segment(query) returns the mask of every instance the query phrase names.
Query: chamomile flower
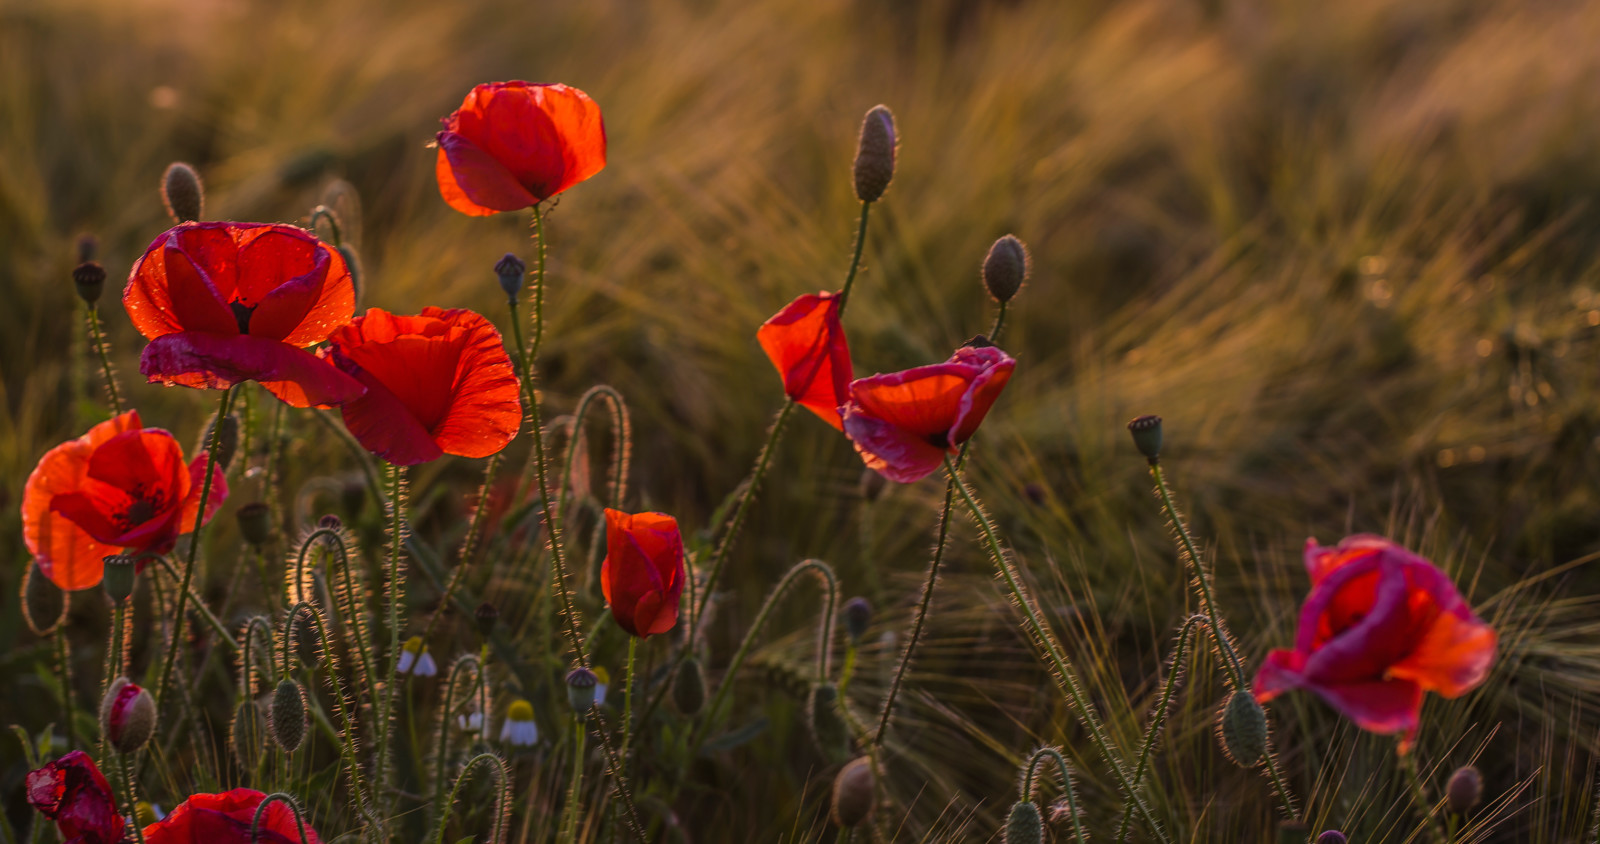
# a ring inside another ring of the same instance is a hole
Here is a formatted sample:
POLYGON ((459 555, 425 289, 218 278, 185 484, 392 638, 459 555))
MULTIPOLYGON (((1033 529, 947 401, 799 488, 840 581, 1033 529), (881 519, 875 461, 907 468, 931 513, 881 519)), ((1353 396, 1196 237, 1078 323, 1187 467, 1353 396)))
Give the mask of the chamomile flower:
POLYGON ((526 699, 517 699, 508 707, 500 735, 501 740, 515 746, 527 747, 536 743, 538 739, 538 730, 534 720, 533 708, 526 699))
POLYGON ((413 636, 404 643, 396 670, 398 674, 413 674, 419 677, 430 677, 437 675, 437 666, 427 647, 423 642, 420 636, 413 636))
POLYGON ((598 681, 595 690, 595 705, 600 706, 604 705, 609 684, 609 672, 602 666, 596 666, 593 670, 598 681))

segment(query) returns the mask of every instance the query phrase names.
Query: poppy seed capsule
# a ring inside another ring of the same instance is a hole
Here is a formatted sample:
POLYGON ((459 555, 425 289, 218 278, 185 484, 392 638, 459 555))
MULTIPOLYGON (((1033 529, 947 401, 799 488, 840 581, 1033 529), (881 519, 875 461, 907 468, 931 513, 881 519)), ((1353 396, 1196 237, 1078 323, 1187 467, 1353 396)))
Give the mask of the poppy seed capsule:
POLYGON ((319 518, 318 523, 318 528, 328 530, 337 531, 342 530, 342 521, 336 514, 326 514, 319 518))
POLYGON ((1347 844, 1347 836, 1339 830, 1326 830, 1319 834, 1316 840, 1316 844, 1347 844))
POLYGON ((1153 464, 1158 462, 1162 443, 1162 418, 1154 415, 1142 415, 1131 420, 1127 426, 1139 451, 1153 464))
POLYGON ((1477 806, 1481 799, 1483 788, 1482 776, 1475 766, 1467 765, 1456 770, 1449 779, 1446 789, 1447 802, 1451 811, 1461 815, 1466 815, 1477 806))
POLYGON ((1228 699, 1221 718, 1220 731, 1225 751, 1231 760, 1245 768, 1254 767, 1266 753, 1267 731, 1268 727, 1265 712, 1249 692, 1235 692, 1228 699))
POLYGON ((65 593, 45 576, 36 561, 31 564, 25 574, 22 586, 22 606, 25 622, 35 635, 43 637, 55 631, 65 614, 66 606, 65 593))
POLYGON ((852 645, 858 645, 867 632, 871 624, 873 611, 870 602, 864 597, 857 596, 847 601, 842 610, 843 622, 846 633, 852 645))
POLYGON ((494 270, 497 276, 501 287, 508 297, 509 304, 516 305, 518 301, 518 296, 527 270, 525 262, 514 254, 507 252, 494 266, 494 270))
POLYGON ((238 704, 230 728, 230 744, 237 760, 243 769, 250 770, 255 767, 266 739, 266 723, 258 703, 253 700, 245 700, 238 704))
POLYGON ((236 512, 236 517, 241 534, 248 543, 258 548, 266 544, 272 538, 272 531, 270 507, 264 502, 253 502, 242 506, 236 512))
POLYGON ((229 467, 238 447, 239 439, 239 421, 237 416, 230 414, 222 417, 220 429, 215 419, 207 426, 204 437, 195 453, 199 453, 210 449, 214 441, 216 446, 215 461, 217 466, 225 471, 229 467))
POLYGON ((100 721, 103 737, 119 754, 130 754, 142 748, 153 735, 157 715, 154 701, 151 695, 139 686, 130 682, 127 677, 118 677, 109 687, 100 709, 100 721))
POLYGON ((875 803, 875 777, 869 757, 863 756, 851 761, 842 768, 835 778, 832 797, 832 818, 835 824, 845 828, 853 828, 859 826, 871 816, 875 803))
POLYGON ((1030 259, 1025 245, 1015 236, 1008 234, 994 242, 985 259, 982 269, 982 277, 985 285, 994 299, 1003 304, 1009 302, 1019 290, 1029 275, 1030 259))
POLYGON ((878 200, 886 190, 894 175, 897 137, 892 113, 885 105, 877 105, 867 112, 860 131, 857 154, 854 164, 854 181, 856 197, 861 201, 870 203, 878 200))
POLYGON ((1003 844, 1042 844, 1044 840, 1042 817, 1036 805, 1031 802, 1017 802, 1012 806, 1004 831, 1003 844))
POLYGON ((107 275, 103 266, 97 262, 91 261, 85 261, 73 269, 72 273, 76 292, 87 304, 94 305, 102 296, 107 275))
POLYGON ((278 684, 272 699, 269 722, 270 731, 274 740, 285 752, 292 753, 301 745, 308 727, 306 706, 299 683, 286 679, 278 684))
POLYGON ((698 659, 691 656, 683 661, 675 675, 671 691, 674 705, 682 715, 691 716, 698 714, 705 702, 707 690, 703 671, 698 659))
POLYGON ((585 667, 580 666, 571 670, 566 677, 569 701, 574 710, 581 714, 587 714, 595 704, 596 694, 596 688, 599 682, 598 677, 594 672, 585 667))
POLYGON ((305 668, 314 668, 319 664, 321 656, 321 645, 319 629, 311 609, 303 608, 296 615, 292 628, 293 643, 300 661, 305 668))
POLYGON ((166 168, 161 183, 161 196, 167 212, 176 223, 198 221, 202 213, 204 201, 204 187, 198 172, 189 164, 182 162, 173 162, 166 168))
POLYGON ((117 606, 123 604, 134 590, 137 568, 134 555, 117 554, 104 557, 103 579, 102 584, 106 593, 117 606))

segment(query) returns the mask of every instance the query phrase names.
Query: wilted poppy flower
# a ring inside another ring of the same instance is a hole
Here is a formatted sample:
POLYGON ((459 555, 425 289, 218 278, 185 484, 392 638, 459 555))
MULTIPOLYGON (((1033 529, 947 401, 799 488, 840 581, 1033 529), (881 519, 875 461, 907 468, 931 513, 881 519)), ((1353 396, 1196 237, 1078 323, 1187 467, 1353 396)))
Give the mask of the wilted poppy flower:
MULTIPOLYGON (((205 452, 186 465, 180 444, 164 429, 143 428, 137 411, 129 411, 95 426, 86 435, 53 448, 42 457, 25 484, 22 508, 24 540, 46 577, 66 591, 92 587, 101 583, 104 557, 126 550, 161 554, 171 550, 178 536, 194 529, 207 459, 205 452)), ((220 465, 214 468, 206 519, 221 505, 229 492, 220 465)))
POLYGON ((642 638, 666 632, 675 625, 685 581, 684 545, 676 520, 668 515, 652 512, 633 514, 607 508, 604 513, 607 526, 607 553, 601 572, 602 589, 617 625, 631 635, 642 638))
POLYGON ((124 821, 117 811, 115 801, 108 783, 89 756, 82 751, 73 751, 27 775, 25 782, 27 798, 31 805, 47 818, 55 822, 63 839, 70 844, 118 844, 124 840, 124 821))
POLYGON ((837 429, 843 429, 839 407, 846 402, 853 371, 849 350, 839 316, 842 299, 835 293, 823 292, 797 298, 764 323, 757 333, 757 339, 782 378, 786 395, 811 411, 837 429))
MULTIPOLYGON (((252 844, 251 830, 256 811, 267 795, 244 787, 221 793, 192 795, 164 818, 144 828, 143 832, 146 844, 252 844)), ((268 806, 261 820, 259 836, 253 840, 264 844, 301 844, 300 831, 292 809, 281 801, 268 806)), ((305 844, 321 844, 315 831, 308 822, 305 826, 305 844)))
POLYGON ((361 395, 361 385, 306 351, 349 320, 354 307, 354 287, 343 256, 299 227, 271 224, 214 222, 181 224, 158 237, 134 265, 122 300, 135 327, 150 341, 141 358, 140 370, 149 381, 203 388, 223 388, 248 380, 258 381, 281 400, 296 407, 337 405, 361 395))
POLYGON ((418 316, 397 316, 376 307, 332 334, 332 362, 367 388, 366 395, 340 407, 347 428, 367 450, 396 465, 412 465, 433 460, 447 453, 468 457, 485 457, 499 452, 515 437, 522 420, 519 384, 499 333, 487 319, 471 310, 427 307, 418 316))
POLYGON ((948 362, 859 379, 849 385, 849 402, 841 408, 843 428, 868 467, 897 482, 908 483, 919 480, 941 467, 946 454, 956 455, 959 446, 973 435, 1011 376, 1016 361, 994 346, 968 346, 958 349, 948 362))
POLYGON ((1294 649, 1272 651, 1255 679, 1252 692, 1263 703, 1283 692, 1302 687, 1314 691, 1364 729, 1379 733, 1402 733, 1403 749, 1415 734, 1425 691, 1432 690, 1448 698, 1457 698, 1484 681, 1496 651, 1496 632, 1474 614, 1444 573, 1431 563, 1381 536, 1355 535, 1328 549, 1308 540, 1304 556, 1313 586, 1301 611, 1294 649))
POLYGON ((468 215, 481 216, 531 207, 598 173, 606 164, 606 136, 600 109, 583 91, 561 84, 541 84, 513 81, 480 84, 467 94, 460 108, 442 120, 446 129, 437 134, 436 176, 443 199, 453 208, 468 215))

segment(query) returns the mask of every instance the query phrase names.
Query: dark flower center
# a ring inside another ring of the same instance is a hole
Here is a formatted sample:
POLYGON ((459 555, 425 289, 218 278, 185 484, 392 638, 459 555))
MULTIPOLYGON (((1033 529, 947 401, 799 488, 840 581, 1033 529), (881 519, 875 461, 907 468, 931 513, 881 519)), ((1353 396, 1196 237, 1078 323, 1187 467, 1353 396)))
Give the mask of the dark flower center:
POLYGON ((249 329, 250 321, 256 306, 247 306, 238 301, 229 303, 235 317, 239 330, 241 334, 249 334, 249 329))
POLYGON ((938 432, 928 435, 927 440, 934 446, 942 450, 947 450, 950 446, 948 432, 938 432))
POLYGON ((160 492, 151 494, 141 485, 130 493, 134 499, 130 505, 114 518, 119 528, 124 531, 130 530, 151 520, 163 509, 165 496, 160 492))

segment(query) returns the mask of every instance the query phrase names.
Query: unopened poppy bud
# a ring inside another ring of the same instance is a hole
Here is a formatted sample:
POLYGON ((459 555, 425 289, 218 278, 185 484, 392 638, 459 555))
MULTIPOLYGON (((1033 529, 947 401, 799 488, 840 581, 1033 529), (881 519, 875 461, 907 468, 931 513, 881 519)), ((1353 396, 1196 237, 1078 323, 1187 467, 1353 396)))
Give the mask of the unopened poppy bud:
POLYGON ((50 634, 58 627, 65 613, 66 607, 65 593, 46 577, 36 562, 29 565, 24 577, 22 588, 22 605, 25 622, 35 635, 42 637, 50 634))
POLYGON ((1461 815, 1466 815, 1477 806, 1482 797, 1483 783, 1481 774, 1475 766, 1467 765, 1456 770, 1449 779, 1446 790, 1447 802, 1451 811, 1461 815))
POLYGON ((95 261, 98 249, 98 240, 94 235, 87 233, 80 235, 76 244, 79 263, 95 261))
POLYGON ((241 535, 251 545, 259 548, 267 543, 272 538, 272 531, 270 507, 264 502, 253 502, 242 506, 235 512, 241 535))
POLYGON ((215 442, 215 453, 214 458, 217 466, 226 471, 237 451, 239 440, 239 418, 232 414, 222 416, 220 429, 215 419, 207 426, 203 440, 196 452, 209 450, 215 442))
POLYGON ((182 162, 173 162, 167 168, 162 178, 161 189, 162 199, 168 213, 176 223, 198 221, 202 214, 204 199, 203 183, 197 171, 189 164, 182 162))
POLYGON ((306 668, 315 668, 321 660, 321 645, 319 629, 312 610, 303 608, 296 615, 292 626, 293 636, 293 643, 300 661, 306 668))
POLYGON ((1044 836, 1042 817, 1036 805, 1032 802, 1020 801, 1012 806, 1004 831, 1003 844, 1043 844, 1044 836))
POLYGON ((695 716, 704 705, 707 692, 703 669, 698 659, 691 656, 683 661, 675 675, 672 690, 673 702, 678 711, 685 716, 695 716))
POLYGON ((301 687, 294 680, 284 679, 278 684, 272 699, 269 722, 270 732, 274 740, 285 752, 292 753, 299 747, 303 740, 308 727, 306 706, 301 687))
POLYGON ((871 623, 872 617, 872 606, 866 598, 858 596, 847 601, 842 610, 844 627, 847 635, 853 645, 857 645, 866 634, 871 623))
POLYGON ((328 530, 338 531, 343 529, 342 521, 336 514, 326 514, 319 518, 318 523, 318 528, 328 530))
POLYGON ((518 297, 527 270, 525 262, 513 253, 507 253, 495 264, 494 269, 501 287, 508 297, 509 304, 517 305, 518 297))
POLYGON ((499 613, 496 607, 491 603, 486 601, 479 604, 474 613, 474 619, 477 630, 481 637, 487 639, 492 633, 498 621, 499 613))
POLYGON ((814 686, 809 695, 807 717, 813 738, 825 757, 832 761, 846 756, 849 751, 849 730, 839 711, 839 697, 837 687, 828 681, 814 686))
POLYGON ((863 202, 873 202, 878 200, 887 189, 894 175, 896 146, 897 141, 893 115, 886 106, 876 105, 866 114, 860 132, 857 154, 854 164, 854 180, 856 197, 863 202))
POLYGON ((831 815, 835 824, 845 828, 853 828, 859 826, 871 816, 876 800, 876 784, 870 758, 862 755, 844 766, 836 776, 833 786, 831 815))
POLYGON ((595 704, 596 690, 599 680, 596 674, 588 668, 580 666, 571 670, 566 677, 569 702, 576 712, 586 715, 595 704))
POLYGON ((245 700, 237 706, 230 728, 230 744, 241 767, 246 770, 252 770, 255 766, 266 740, 266 723, 259 704, 254 700, 245 700))
POLYGON ((107 275, 103 266, 97 262, 91 261, 85 261, 73 269, 72 273, 76 292, 87 304, 94 305, 102 296, 107 275))
POLYGON ((863 470, 859 483, 859 494, 865 501, 874 502, 881 497, 887 486, 887 480, 879 473, 871 469, 863 470))
POLYGON ((1000 303, 1007 303, 1013 298, 1028 277, 1030 262, 1028 251, 1021 240, 1008 233, 994 242, 985 259, 982 269, 982 278, 991 295, 1000 303))
POLYGON ((1246 691, 1238 691, 1231 695, 1225 705, 1220 724, 1220 732, 1224 749, 1231 760, 1245 768, 1254 767, 1266 752, 1267 731, 1268 727, 1265 713, 1252 694, 1246 691))
POLYGON ((1141 415, 1128 422, 1128 428, 1139 451, 1153 464, 1158 462, 1162 443, 1162 418, 1154 415, 1141 415))
POLYGON ((1347 844, 1348 840, 1346 835, 1341 831, 1334 829, 1326 830, 1319 834, 1316 840, 1316 844, 1347 844))
POLYGON ((100 721, 103 737, 118 753, 127 754, 135 752, 143 747, 153 735, 157 716, 154 700, 150 694, 124 677, 118 677, 109 687, 100 709, 100 721))
POLYGON ((106 556, 104 560, 103 588, 114 603, 120 606, 133 593, 137 569, 136 558, 132 555, 119 555, 106 556))

